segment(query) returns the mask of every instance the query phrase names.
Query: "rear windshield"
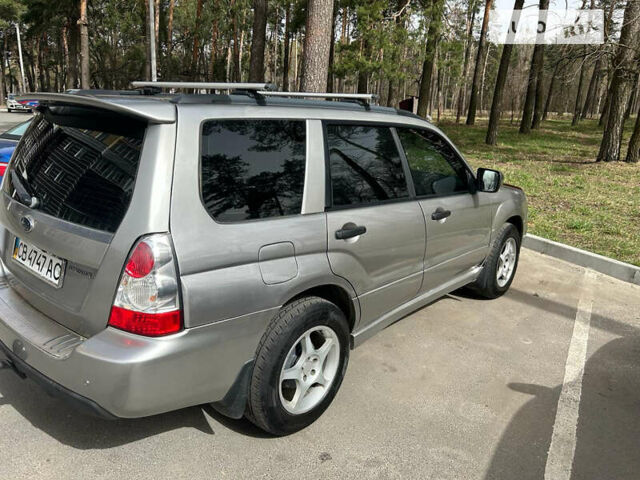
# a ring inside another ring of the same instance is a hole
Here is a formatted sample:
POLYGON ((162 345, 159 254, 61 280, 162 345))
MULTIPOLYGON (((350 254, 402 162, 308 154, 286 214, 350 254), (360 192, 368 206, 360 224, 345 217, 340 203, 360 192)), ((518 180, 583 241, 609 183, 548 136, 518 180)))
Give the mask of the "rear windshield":
MULTIPOLYGON (((125 118, 115 118, 107 112, 89 112, 85 109, 63 108, 59 114, 48 110, 36 116, 17 147, 12 167, 19 176, 25 189, 38 200, 37 209, 55 217, 84 226, 115 233, 122 220, 131 201, 144 135, 144 124, 125 118)), ((8 182, 10 194, 18 199, 13 182, 8 182)))

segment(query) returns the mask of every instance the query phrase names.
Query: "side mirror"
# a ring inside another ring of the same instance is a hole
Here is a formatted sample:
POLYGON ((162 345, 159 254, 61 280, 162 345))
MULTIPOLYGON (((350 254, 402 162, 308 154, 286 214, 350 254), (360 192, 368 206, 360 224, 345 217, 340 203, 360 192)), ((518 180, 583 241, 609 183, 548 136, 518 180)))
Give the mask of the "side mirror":
POLYGON ((477 190, 483 192, 494 193, 498 191, 501 187, 503 182, 503 177, 502 173, 496 170, 481 168, 477 170, 476 180, 476 184, 477 190))

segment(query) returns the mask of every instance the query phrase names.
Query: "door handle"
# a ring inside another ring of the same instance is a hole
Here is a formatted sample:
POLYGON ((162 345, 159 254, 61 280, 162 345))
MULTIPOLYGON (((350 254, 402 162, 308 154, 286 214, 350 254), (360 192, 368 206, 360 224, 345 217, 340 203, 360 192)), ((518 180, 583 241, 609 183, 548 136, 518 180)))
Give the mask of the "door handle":
POLYGON ((344 240, 358 236, 364 234, 367 230, 365 226, 348 226, 344 225, 342 229, 335 231, 335 238, 339 240, 344 240))
POLYGON ((451 211, 449 210, 445 210, 439 207, 439 208, 434 211, 431 215, 432 220, 436 220, 437 221, 445 219, 451 215, 451 211))

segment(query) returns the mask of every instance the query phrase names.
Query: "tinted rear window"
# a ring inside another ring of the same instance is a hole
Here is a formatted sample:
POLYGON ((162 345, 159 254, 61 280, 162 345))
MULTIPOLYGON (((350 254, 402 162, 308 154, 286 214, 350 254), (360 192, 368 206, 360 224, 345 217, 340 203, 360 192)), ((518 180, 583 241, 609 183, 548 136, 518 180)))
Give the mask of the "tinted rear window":
MULTIPOLYGON (((13 167, 21 177, 30 194, 39 200, 38 209, 52 216, 81 225, 114 233, 123 218, 131 200, 143 141, 144 129, 140 124, 130 124, 130 120, 121 120, 118 129, 129 123, 126 134, 94 128, 110 122, 106 113, 99 122, 88 118, 84 121, 82 115, 61 117, 37 115, 17 147, 13 167), (93 128, 82 128, 86 125, 93 128)), ((14 194, 13 187, 9 191, 14 194)))
POLYGON ((202 131, 201 166, 201 186, 204 205, 213 218, 221 222, 232 222, 297 214, 301 211, 305 166, 305 122, 288 120, 222 120, 205 122, 202 131))

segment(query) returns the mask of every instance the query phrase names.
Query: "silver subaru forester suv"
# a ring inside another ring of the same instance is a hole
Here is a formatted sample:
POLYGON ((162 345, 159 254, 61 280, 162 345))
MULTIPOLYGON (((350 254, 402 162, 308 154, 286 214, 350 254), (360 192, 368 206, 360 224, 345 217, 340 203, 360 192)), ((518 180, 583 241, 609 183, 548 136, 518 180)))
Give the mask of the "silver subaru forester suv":
POLYGON ((513 281, 527 218, 526 198, 521 189, 503 186, 501 173, 484 168, 475 174, 445 135, 424 119, 395 109, 376 107, 367 95, 321 95, 338 101, 299 98, 314 95, 273 92, 268 84, 139 84, 139 90, 119 92, 77 91, 67 94, 37 94, 38 113, 17 147, 3 181, 0 210, 3 281, 0 285, 0 356, 3 366, 38 382, 50 393, 64 397, 79 408, 104 417, 135 418, 206 403, 234 419, 245 415, 263 430, 279 435, 296 431, 315 421, 333 401, 345 374, 350 350, 395 321, 451 291, 466 286, 491 299, 504 293, 513 281), (162 94, 157 87, 211 89, 205 94, 162 94))

